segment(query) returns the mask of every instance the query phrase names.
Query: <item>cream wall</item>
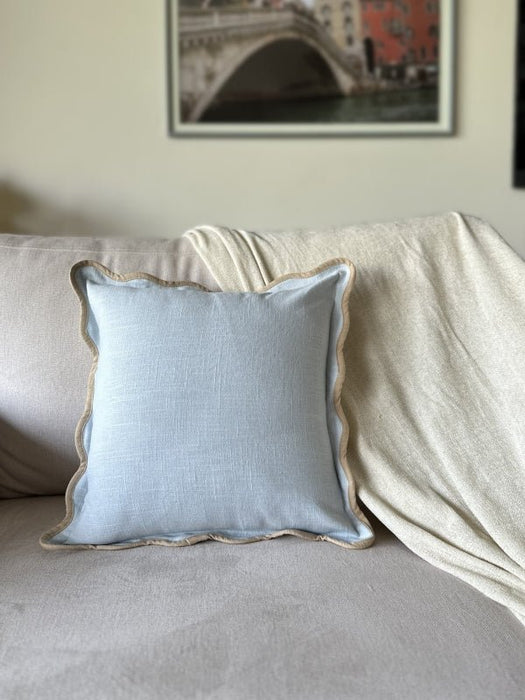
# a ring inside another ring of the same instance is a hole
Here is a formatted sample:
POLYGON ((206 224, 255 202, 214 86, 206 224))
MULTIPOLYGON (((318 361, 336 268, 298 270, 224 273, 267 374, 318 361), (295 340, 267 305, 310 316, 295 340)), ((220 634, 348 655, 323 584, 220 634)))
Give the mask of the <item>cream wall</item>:
POLYGON ((525 192, 511 188, 515 8, 515 0, 458 0, 457 83, 458 87, 457 132, 455 137, 415 138, 261 139, 171 139, 166 136, 165 11, 164 0, 0 0, 0 228, 26 232, 174 236, 197 223, 220 223, 254 229, 375 221, 455 210, 486 217, 521 254, 525 256, 525 192))

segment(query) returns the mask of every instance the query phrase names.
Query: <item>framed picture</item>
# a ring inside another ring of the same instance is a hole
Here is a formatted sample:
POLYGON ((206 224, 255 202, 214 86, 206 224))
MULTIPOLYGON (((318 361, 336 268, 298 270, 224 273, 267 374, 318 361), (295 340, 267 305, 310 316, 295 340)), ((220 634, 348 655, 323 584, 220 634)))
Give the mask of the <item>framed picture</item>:
POLYGON ((172 135, 436 135, 453 133, 455 0, 167 0, 169 127, 172 135))
POLYGON ((525 188, 525 0, 519 0, 516 45, 515 114, 514 144, 513 159, 513 185, 517 188, 525 188))

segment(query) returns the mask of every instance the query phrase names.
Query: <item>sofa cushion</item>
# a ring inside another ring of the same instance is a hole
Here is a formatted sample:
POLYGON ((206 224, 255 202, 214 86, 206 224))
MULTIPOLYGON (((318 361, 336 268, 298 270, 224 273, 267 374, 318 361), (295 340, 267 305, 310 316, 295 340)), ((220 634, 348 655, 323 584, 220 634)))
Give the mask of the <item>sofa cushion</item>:
POLYGON ((456 700, 497 698, 523 700, 525 629, 510 612, 466 584, 415 556, 374 519, 376 545, 356 553, 334 546, 287 537, 241 548, 209 542, 176 550, 164 547, 141 547, 119 551, 43 551, 38 544, 38 534, 58 520, 63 510, 63 497, 10 499, 0 502, 0 610, 0 695, 5 699, 52 700, 59 698, 125 700, 207 699, 220 700, 346 700, 351 699, 456 700))
POLYGON ((70 289, 69 274, 71 266, 79 260, 90 258, 123 273, 141 270, 168 279, 192 279, 214 289, 217 285, 186 240, 178 239, 168 241, 8 235, 0 235, 0 487, 0 498, 39 494, 59 494, 64 492, 68 482, 79 466, 74 441, 74 431, 85 402, 85 388, 92 356, 79 335, 78 304, 70 289))
POLYGON ((94 262, 78 263, 70 275, 82 305, 82 331, 94 355, 86 408, 76 436, 82 464, 67 490, 67 516, 62 524, 41 538, 44 546, 101 546, 122 547, 156 543, 185 545, 211 538, 231 542, 246 542, 288 534, 329 541, 349 547, 365 547, 373 541, 372 531, 356 504, 354 485, 346 457, 348 429, 340 398, 344 375, 343 347, 349 324, 348 300, 355 274, 352 263, 336 259, 309 273, 286 275, 259 292, 213 293, 186 282, 172 283, 144 274, 121 276, 94 262))

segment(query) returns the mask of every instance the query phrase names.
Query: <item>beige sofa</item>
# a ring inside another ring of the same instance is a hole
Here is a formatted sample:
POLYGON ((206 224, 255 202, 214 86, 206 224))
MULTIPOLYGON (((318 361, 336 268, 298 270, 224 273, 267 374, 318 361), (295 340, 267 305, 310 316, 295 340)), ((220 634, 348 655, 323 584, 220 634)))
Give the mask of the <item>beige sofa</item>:
POLYGON ((371 515, 377 538, 373 548, 352 552, 329 544, 290 538, 235 546, 209 542, 185 548, 143 547, 121 551, 43 551, 38 542, 40 534, 63 518, 64 490, 78 463, 74 445, 74 429, 82 412, 91 357, 79 334, 79 305, 68 284, 69 267, 82 259, 94 259, 119 272, 145 271, 165 279, 191 279, 217 290, 218 286, 187 240, 161 241, 108 240, 4 235, 0 237, 0 692, 1 700, 79 698, 221 698, 225 700, 274 699, 411 698, 415 699, 524 698, 525 681, 525 630, 512 614, 468 585, 417 557, 371 515))

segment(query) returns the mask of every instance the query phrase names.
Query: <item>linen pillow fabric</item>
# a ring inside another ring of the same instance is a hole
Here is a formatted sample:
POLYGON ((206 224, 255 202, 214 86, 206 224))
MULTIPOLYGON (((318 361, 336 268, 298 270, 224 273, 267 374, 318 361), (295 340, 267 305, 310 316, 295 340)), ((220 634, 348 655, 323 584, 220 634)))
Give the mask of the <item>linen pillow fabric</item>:
POLYGON ((84 261, 72 267, 71 279, 82 305, 82 332, 94 355, 85 412, 77 428, 76 441, 81 463, 66 492, 66 518, 40 538, 43 547, 118 548, 149 544, 185 545, 208 539, 239 543, 292 534, 311 539, 325 540, 354 549, 371 545, 374 533, 356 503, 354 485, 346 458, 348 427, 340 404, 344 374, 343 346, 349 324, 347 303, 355 275, 354 266, 339 258, 309 273, 283 276, 259 292, 239 293, 212 292, 189 282, 169 283, 144 273, 120 276, 96 262, 84 261))

